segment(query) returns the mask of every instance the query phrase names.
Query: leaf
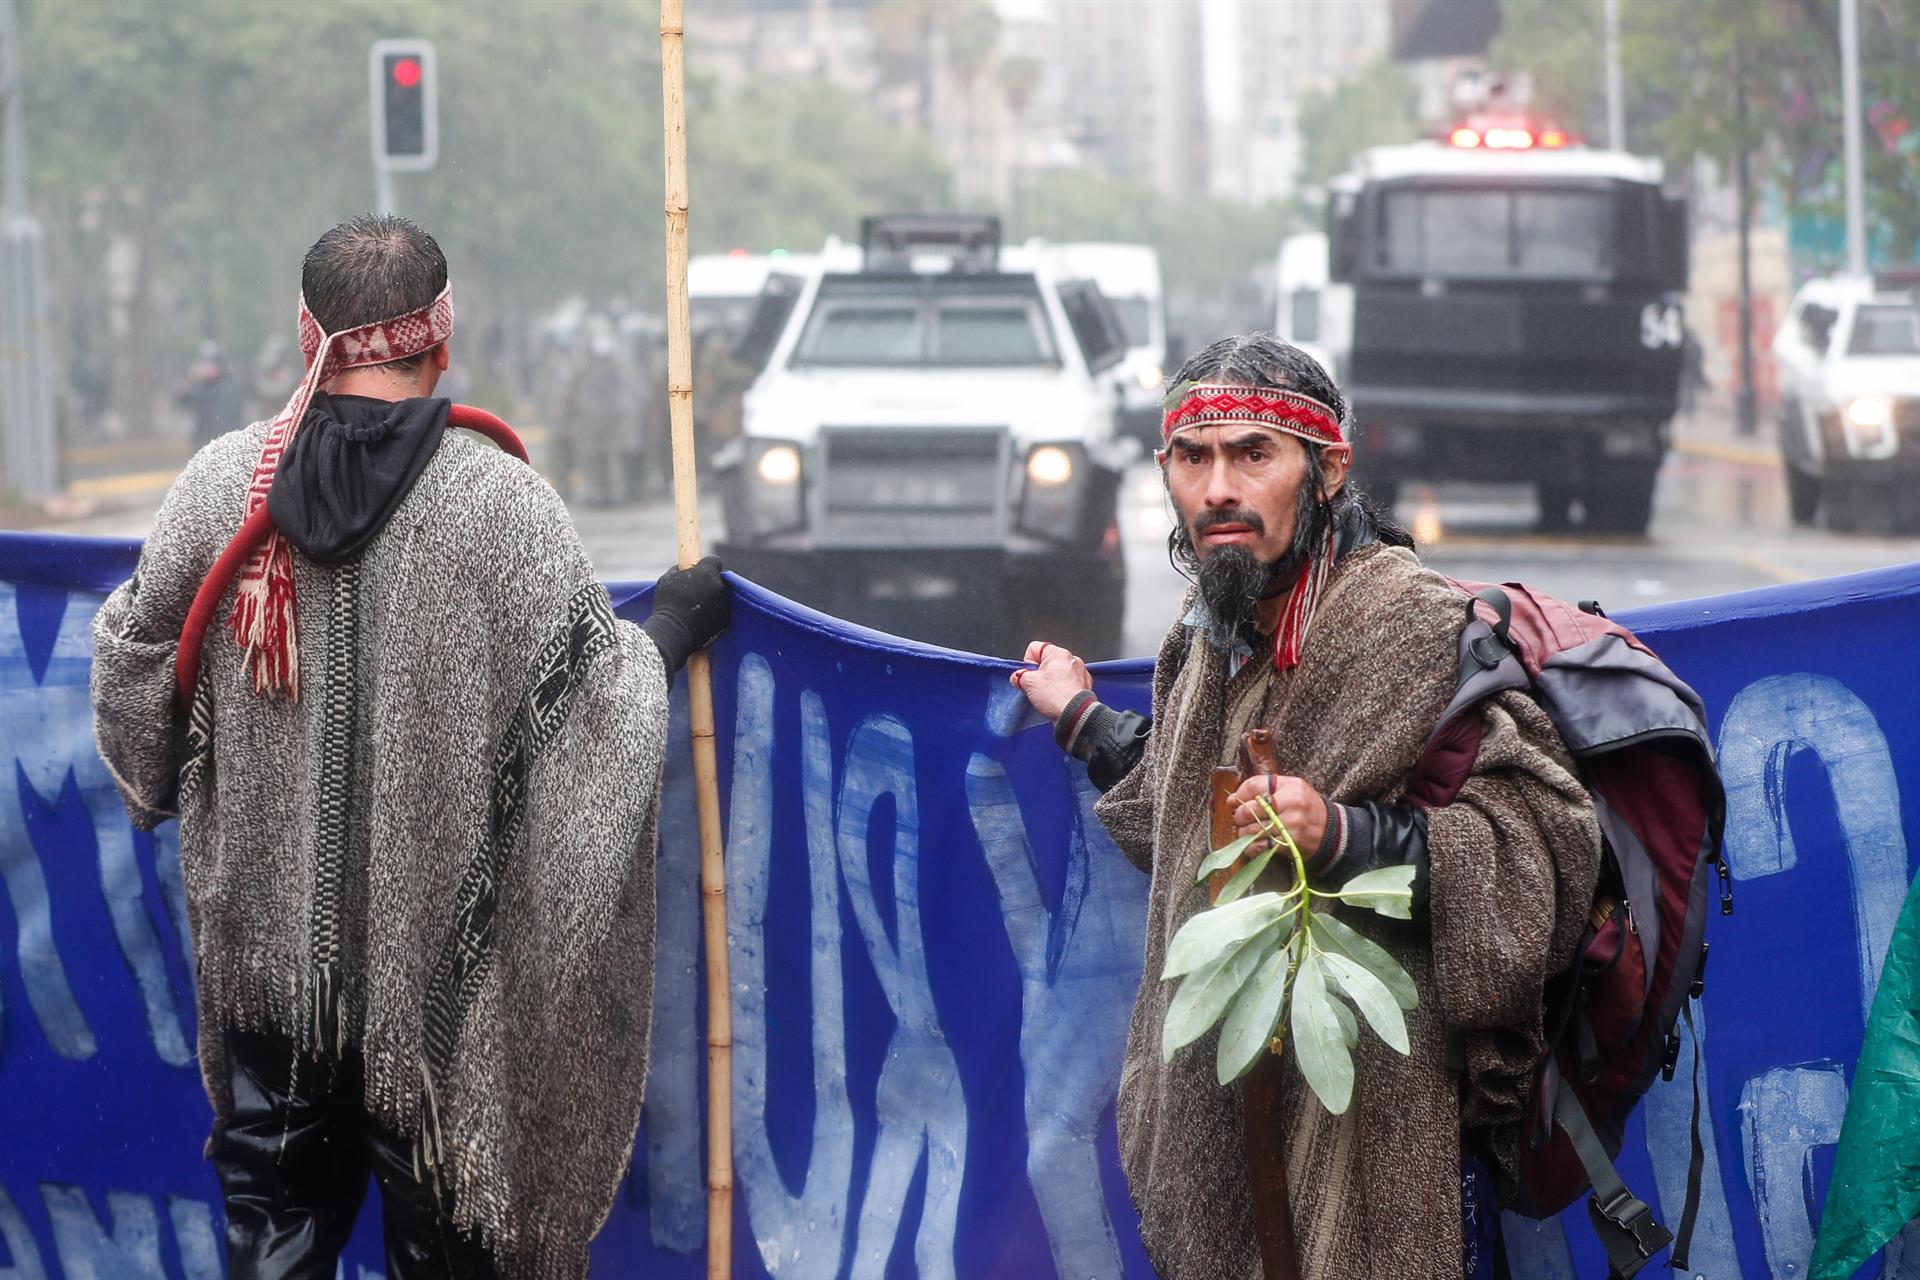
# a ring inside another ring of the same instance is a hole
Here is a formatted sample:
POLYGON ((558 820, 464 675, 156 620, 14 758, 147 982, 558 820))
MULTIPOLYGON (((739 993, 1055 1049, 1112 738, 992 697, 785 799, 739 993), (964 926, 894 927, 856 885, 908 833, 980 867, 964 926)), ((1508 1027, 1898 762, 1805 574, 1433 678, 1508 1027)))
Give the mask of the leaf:
POLYGON ((1198 883, 1214 872, 1229 867, 1252 844, 1261 837, 1257 833, 1238 839, 1210 853, 1201 863, 1196 873, 1195 882, 1198 883))
POLYGON ((1350 905, 1375 911, 1393 918, 1411 919, 1412 889, 1415 868, 1408 866, 1381 867, 1364 873, 1349 881, 1333 895, 1350 905))
POLYGON ((1343 1000, 1330 999, 1329 1003, 1340 1023, 1344 1042, 1349 1051, 1357 1047, 1359 1031, 1356 1016, 1343 1000))
POLYGON ((1323 949, 1337 951, 1362 965, 1391 992, 1401 1009, 1410 1010, 1418 1007, 1419 997, 1412 979, 1386 950, 1332 914, 1317 911, 1310 922, 1316 941, 1323 949))
POLYGON ((1383 1042, 1403 1055, 1411 1053, 1405 1020, 1394 996, 1384 984, 1362 965, 1343 955, 1322 952, 1321 958, 1329 976, 1341 987, 1383 1042))
POLYGON ((1320 956, 1309 947, 1304 953, 1291 988, 1291 1023, 1293 1050, 1303 1076, 1330 1114, 1343 1115, 1350 1104, 1354 1078, 1353 1062, 1344 1040, 1344 1032, 1327 991, 1320 956))
POLYGON ((1285 998, 1293 948, 1281 946, 1265 959, 1233 1003, 1223 1022, 1217 1055, 1217 1079, 1223 1085, 1240 1077, 1250 1070, 1270 1040, 1285 998))
POLYGON ((1285 912, 1284 900, 1280 894, 1264 893, 1243 898, 1231 904, 1200 911, 1182 925, 1169 945, 1161 977, 1169 979, 1191 972, 1214 962, 1230 947, 1273 923, 1285 912))
POLYGON ((1179 1049, 1199 1038, 1218 1021, 1254 971, 1277 944, 1277 931, 1271 924, 1224 953, 1220 959, 1187 975, 1170 1003, 1163 1028, 1162 1045, 1164 1059, 1170 1060, 1179 1049))
POLYGON ((1216 898, 1216 904, 1228 904, 1240 898, 1252 885, 1259 875, 1273 859, 1273 851, 1269 850, 1248 862, 1227 881, 1216 898))

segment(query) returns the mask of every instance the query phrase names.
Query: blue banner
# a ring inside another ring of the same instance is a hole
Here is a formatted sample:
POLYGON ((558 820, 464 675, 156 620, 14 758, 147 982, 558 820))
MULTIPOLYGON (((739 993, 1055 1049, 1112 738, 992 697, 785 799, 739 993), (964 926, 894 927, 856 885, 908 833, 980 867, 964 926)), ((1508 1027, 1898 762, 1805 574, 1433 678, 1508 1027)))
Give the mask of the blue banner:
MULTIPOLYGON (((743 585, 733 630, 714 655, 723 812, 727 817, 734 1051, 735 1266, 738 1274, 819 1280, 840 1276, 1148 1276, 1113 1139, 1113 1096, 1140 959, 1146 880, 1114 850, 1090 812, 1095 793, 1006 682, 1007 666, 861 631, 743 585)), ((1908 656, 1920 619, 1920 566, 1638 612, 1624 618, 1706 697, 1724 762, 1737 914, 1709 921, 1713 960, 1697 1026, 1706 1187, 1691 1271, 1714 1279, 1803 1275, 1865 1018, 1911 871, 1901 779, 1920 775, 1908 656)), ((210 1118, 198 1076, 176 831, 133 833, 93 744, 87 691, 90 620, 106 590, 132 571, 132 545, 0 534, 0 738, 13 765, 0 810, 0 1280, 95 1276, 218 1280, 225 1267, 219 1189, 202 1153, 210 1118)), ((642 1134, 612 1217, 595 1246, 596 1275, 704 1275, 703 1027, 694 809, 687 753, 674 752, 663 803, 655 1029, 642 1134)), ((1673 1082, 1656 1084, 1628 1138, 1623 1174, 1672 1224, 1685 1191, 1694 1087, 1690 1041, 1673 1082)), ((1549 1224, 1505 1220, 1516 1275, 1546 1280, 1605 1274, 1580 1207, 1549 1224)), ((1104 699, 1143 708, 1149 668, 1137 661, 1099 669, 1104 699)), ((343 1266, 351 1280, 383 1272, 376 1214, 366 1213, 343 1266)), ((1920 1230, 1889 1248, 1886 1276, 1920 1276, 1920 1230)), ((644 615, 644 595, 613 587, 622 614, 644 615)))

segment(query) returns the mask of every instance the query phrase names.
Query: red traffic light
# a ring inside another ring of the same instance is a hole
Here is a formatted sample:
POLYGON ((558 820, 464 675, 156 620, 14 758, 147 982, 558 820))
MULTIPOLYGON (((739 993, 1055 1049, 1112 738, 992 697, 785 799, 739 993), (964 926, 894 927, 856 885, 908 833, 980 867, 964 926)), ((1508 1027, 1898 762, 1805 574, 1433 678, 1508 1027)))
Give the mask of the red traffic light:
POLYGON ((404 57, 394 62, 392 66, 393 80, 403 88, 415 88, 421 81, 423 73, 420 60, 409 57, 404 57))

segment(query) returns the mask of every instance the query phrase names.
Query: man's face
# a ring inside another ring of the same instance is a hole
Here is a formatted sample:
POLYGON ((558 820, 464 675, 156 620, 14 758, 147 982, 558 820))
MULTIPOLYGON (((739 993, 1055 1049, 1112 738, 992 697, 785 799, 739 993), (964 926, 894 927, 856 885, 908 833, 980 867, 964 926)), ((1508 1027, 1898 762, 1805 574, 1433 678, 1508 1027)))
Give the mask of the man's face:
MULTIPOLYGON (((1307 445, 1294 436, 1246 424, 1225 424, 1183 429, 1175 433, 1165 452, 1166 483, 1200 562, 1224 548, 1239 547, 1262 565, 1280 561, 1293 546, 1302 488, 1309 476, 1307 445)), ((1334 489, 1344 477, 1344 451, 1329 449, 1322 462, 1328 485, 1334 489), (1340 458, 1339 477, 1326 465, 1340 458)))

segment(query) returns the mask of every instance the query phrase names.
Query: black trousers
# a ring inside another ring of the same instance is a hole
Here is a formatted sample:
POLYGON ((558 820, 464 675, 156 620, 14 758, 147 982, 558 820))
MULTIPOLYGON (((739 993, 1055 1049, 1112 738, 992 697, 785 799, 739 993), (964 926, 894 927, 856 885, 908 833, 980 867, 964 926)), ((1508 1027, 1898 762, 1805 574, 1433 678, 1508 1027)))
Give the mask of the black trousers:
POLYGON ((232 1031, 227 1035, 227 1069, 234 1101, 233 1116, 216 1130, 211 1151, 226 1201, 229 1280, 333 1280, 338 1256, 351 1235, 371 1173, 380 1186, 388 1280, 494 1280, 494 1267, 484 1247, 446 1221, 430 1188, 414 1177, 412 1143, 387 1131, 364 1111, 364 1065, 357 1050, 349 1049, 340 1063, 314 1062, 297 1056, 290 1043, 277 1035, 232 1031))

